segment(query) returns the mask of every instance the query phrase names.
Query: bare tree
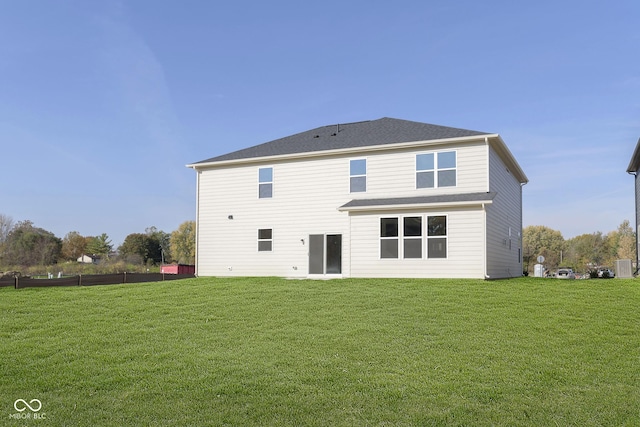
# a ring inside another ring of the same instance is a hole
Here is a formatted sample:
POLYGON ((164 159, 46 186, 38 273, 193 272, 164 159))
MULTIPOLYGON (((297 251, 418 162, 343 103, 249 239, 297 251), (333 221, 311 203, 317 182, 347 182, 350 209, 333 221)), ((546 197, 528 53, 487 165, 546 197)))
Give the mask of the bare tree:
POLYGON ((9 233, 13 227, 13 219, 9 216, 4 214, 0 214, 0 245, 7 241, 6 240, 9 233))

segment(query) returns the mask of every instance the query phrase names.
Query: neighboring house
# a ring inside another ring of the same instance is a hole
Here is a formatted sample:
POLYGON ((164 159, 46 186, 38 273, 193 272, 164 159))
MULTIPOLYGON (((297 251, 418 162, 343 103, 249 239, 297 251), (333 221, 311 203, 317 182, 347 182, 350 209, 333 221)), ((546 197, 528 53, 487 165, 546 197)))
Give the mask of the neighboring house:
POLYGON ((96 264, 100 261, 101 257, 94 255, 86 255, 84 253, 81 257, 77 258, 77 262, 80 263, 92 264, 96 264))
POLYGON ((377 120, 321 127, 266 143, 188 165, 197 172, 197 193, 196 274, 200 276, 271 276, 325 278, 342 277, 495 278, 522 276, 522 187, 528 179, 499 135, 383 117, 377 120))
POLYGON ((638 243, 638 233, 640 226, 639 222, 640 220, 640 180, 639 176, 640 168, 640 138, 636 145, 626 172, 634 176, 635 184, 634 190, 635 198, 635 214, 636 236, 636 259, 634 260, 636 271, 640 266, 638 254, 640 253, 640 246, 638 243))

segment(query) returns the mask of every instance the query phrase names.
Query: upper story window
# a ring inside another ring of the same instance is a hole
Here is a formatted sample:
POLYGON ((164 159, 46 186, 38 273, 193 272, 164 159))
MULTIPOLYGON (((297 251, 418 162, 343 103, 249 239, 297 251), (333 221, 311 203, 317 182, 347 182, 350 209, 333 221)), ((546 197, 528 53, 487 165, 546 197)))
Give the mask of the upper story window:
POLYGON ((457 164, 455 151, 445 151, 447 152, 428 153, 416 155, 416 188, 434 188, 456 186, 456 170, 457 164))
POLYGON ((355 159, 350 161, 350 193, 359 192, 366 192, 366 178, 367 168, 366 159, 355 159))
POLYGON ((264 168, 259 168, 259 186, 258 190, 259 198, 272 198, 273 192, 273 167, 266 167, 264 168))

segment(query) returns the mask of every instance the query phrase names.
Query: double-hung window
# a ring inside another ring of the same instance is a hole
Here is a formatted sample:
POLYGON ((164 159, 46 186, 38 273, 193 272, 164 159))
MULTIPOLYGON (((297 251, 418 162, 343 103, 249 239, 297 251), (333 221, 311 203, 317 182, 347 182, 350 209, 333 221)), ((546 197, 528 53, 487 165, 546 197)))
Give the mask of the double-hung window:
POLYGON ((380 218, 380 258, 398 258, 399 250, 399 239, 398 218, 380 218))
POLYGON ((350 161, 350 193, 359 192, 366 192, 366 180, 367 166, 366 159, 355 159, 350 161))
POLYGON ((403 258, 422 258, 422 246, 423 242, 422 237, 422 217, 419 216, 415 217, 403 217, 403 258))
POLYGON ((443 152, 418 154, 416 156, 416 188, 435 188, 456 186, 456 174, 457 164, 455 151, 447 151, 443 152))
POLYGON ((258 229, 258 252, 267 251, 273 251, 273 236, 272 229, 258 229))
POLYGON ((264 168, 259 168, 259 176, 258 192, 259 198, 272 198, 273 194, 273 167, 266 167, 264 168))
POLYGON ((447 218, 444 214, 439 216, 429 216, 427 220, 427 254, 428 258, 447 258, 447 218))

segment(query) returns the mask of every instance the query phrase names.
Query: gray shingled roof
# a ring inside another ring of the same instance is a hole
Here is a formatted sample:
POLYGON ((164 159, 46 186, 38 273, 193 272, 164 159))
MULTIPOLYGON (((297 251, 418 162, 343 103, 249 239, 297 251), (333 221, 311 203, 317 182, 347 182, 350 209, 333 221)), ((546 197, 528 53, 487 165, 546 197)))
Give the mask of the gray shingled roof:
POLYGON ((413 205, 426 204, 449 203, 474 202, 486 202, 491 201, 496 197, 497 192, 483 192, 479 193, 472 193, 454 194, 427 196, 392 198, 366 199, 355 199, 341 206, 339 210, 349 210, 353 208, 374 207, 380 207, 402 205, 413 205))
POLYGON ((376 120, 325 126, 244 149, 198 162, 196 164, 254 158, 322 151, 419 141, 424 141, 484 135, 488 133, 429 124, 386 117, 376 120))

